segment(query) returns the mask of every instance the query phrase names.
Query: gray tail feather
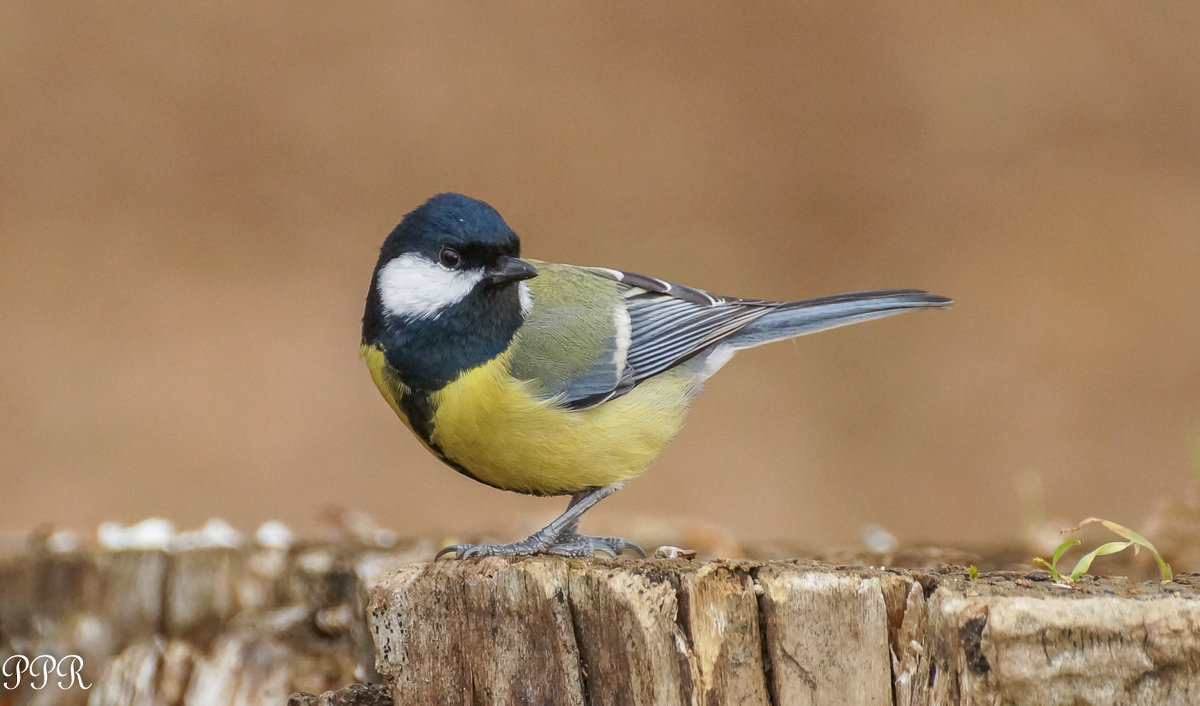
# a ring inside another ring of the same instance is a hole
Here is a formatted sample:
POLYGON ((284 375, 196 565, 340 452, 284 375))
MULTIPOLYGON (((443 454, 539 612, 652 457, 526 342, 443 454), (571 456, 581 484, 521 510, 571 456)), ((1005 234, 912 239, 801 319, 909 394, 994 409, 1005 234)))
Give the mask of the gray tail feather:
POLYGON ((892 315, 915 309, 948 306, 952 300, 921 290, 878 290, 843 294, 785 303, 777 309, 746 326, 726 340, 738 349, 742 349, 823 330, 892 315))

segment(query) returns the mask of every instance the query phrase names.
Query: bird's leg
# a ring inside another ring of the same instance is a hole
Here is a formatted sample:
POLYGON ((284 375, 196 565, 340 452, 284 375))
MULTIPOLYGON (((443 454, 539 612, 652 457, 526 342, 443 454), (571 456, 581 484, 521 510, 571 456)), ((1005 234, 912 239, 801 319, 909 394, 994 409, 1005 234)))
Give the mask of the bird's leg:
POLYGON ((580 519, 585 512, 600 501, 623 487, 623 482, 606 486, 592 487, 574 494, 565 511, 546 526, 526 539, 509 544, 463 544, 449 545, 438 552, 437 557, 453 552, 460 559, 476 556, 551 554, 574 557, 594 556, 599 551, 615 557, 628 547, 644 557, 646 553, 637 544, 616 537, 592 537, 579 534, 577 530, 580 519))
POLYGON ((543 549, 545 553, 576 557, 583 556, 593 556, 599 551, 614 557, 619 555, 627 548, 632 549, 644 558, 647 553, 638 545, 625 539, 614 537, 598 537, 582 535, 578 532, 578 524, 583 513, 601 500, 623 487, 623 483, 591 488, 574 494, 565 512, 537 534, 545 533, 554 538, 552 543, 543 549))

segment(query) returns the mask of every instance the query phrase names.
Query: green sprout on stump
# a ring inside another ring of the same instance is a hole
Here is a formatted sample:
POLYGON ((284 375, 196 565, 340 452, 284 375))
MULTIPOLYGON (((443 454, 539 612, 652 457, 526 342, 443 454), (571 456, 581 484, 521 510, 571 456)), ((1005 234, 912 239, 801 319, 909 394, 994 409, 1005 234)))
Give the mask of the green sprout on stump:
POLYGON ((1100 556, 1110 555, 1132 548, 1136 555, 1140 547, 1148 549, 1154 556, 1163 581, 1169 581, 1172 577, 1172 571, 1156 549, 1147 539, 1135 531, 1117 523, 1093 517, 1086 519, 1074 528, 1063 530, 1064 534, 1078 531, 1085 526, 1098 523, 1126 540, 1105 543, 1081 557, 1069 574, 1063 574, 1058 567, 1058 563, 1067 550, 1081 544, 1080 540, 1072 538, 1060 544, 1049 562, 1037 556, 1033 561, 1049 571, 1054 581, 1060 585, 1069 586, 1086 573, 1095 559, 1100 556))

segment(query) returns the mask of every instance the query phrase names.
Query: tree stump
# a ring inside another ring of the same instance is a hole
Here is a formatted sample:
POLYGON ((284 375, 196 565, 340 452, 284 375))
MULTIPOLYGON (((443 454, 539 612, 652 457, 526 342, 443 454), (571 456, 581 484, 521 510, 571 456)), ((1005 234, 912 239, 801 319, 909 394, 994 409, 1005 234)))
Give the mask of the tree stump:
POLYGON ((962 567, 938 565, 953 553, 909 551, 888 556, 910 570, 871 568, 879 556, 841 556, 835 565, 806 561, 571 560, 551 557, 430 562, 434 544, 387 546, 360 537, 279 547, 246 542, 236 546, 120 550, 36 542, 0 557, 0 665, 17 656, 81 657, 80 680, 68 689, 36 688, 28 673, 15 687, 12 673, 0 674, 0 705, 229 706, 436 704, 898 704, 1182 705, 1200 703, 1200 577, 1185 574, 1165 583, 1083 577, 1072 590, 1055 586, 1040 572, 996 571, 971 579, 962 567))
POLYGON ((805 704, 914 704, 1183 705, 1200 703, 1200 582, 1194 574, 1166 582, 1136 584, 1120 579, 1083 579, 1073 590, 1055 586, 1037 574, 997 572, 972 580, 964 570, 921 572, 821 565, 809 562, 725 562, 569 560, 554 558, 486 559, 461 562, 445 561, 405 566, 376 586, 367 616, 377 649, 376 668, 391 686, 396 704, 805 704))

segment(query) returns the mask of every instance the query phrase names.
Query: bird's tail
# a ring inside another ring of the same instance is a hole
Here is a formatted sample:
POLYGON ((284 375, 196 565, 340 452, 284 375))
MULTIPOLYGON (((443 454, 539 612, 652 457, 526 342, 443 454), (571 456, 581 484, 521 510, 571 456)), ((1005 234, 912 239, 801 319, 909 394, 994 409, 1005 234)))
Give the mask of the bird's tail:
POLYGON ((948 306, 952 300, 921 290, 878 290, 843 294, 786 303, 768 314, 746 326, 725 341, 738 350, 814 332, 892 315, 913 309, 948 306))

